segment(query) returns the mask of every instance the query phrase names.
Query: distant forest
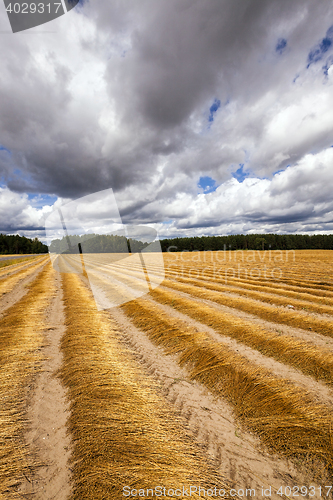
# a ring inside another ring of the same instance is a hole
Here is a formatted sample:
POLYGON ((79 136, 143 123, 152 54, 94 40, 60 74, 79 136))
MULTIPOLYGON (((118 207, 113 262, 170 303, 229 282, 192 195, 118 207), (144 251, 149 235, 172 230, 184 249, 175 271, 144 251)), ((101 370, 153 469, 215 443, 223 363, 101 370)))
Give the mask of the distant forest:
MULTIPOLYGON (((252 234, 249 235, 209 236, 166 239, 160 241, 161 247, 163 252, 191 251, 242 250, 269 250, 324 249, 333 250, 333 235, 300 235, 252 234)), ((108 253, 139 252, 150 244, 132 239, 128 239, 124 236, 112 235, 94 235, 76 236, 70 236, 69 240, 65 237, 53 241, 50 247, 50 251, 56 253, 79 253, 79 243, 83 253, 108 253)), ((160 250, 156 244, 156 251, 160 250)))
POLYGON ((287 250, 310 249, 322 249, 333 250, 333 234, 327 235, 306 235, 298 234, 288 235, 266 234, 258 234, 244 235, 217 236, 187 237, 182 238, 164 239, 160 241, 163 252, 170 251, 177 252, 187 250, 187 251, 242 250, 287 250))
POLYGON ((36 238, 32 239, 27 238, 23 236, 15 235, 8 235, 0 234, 0 254, 31 254, 48 253, 48 247, 36 238))
POLYGON ((127 253, 129 252, 134 253, 139 252, 149 245, 143 242, 131 239, 127 239, 125 236, 113 235, 104 235, 90 234, 81 236, 73 235, 59 239, 53 240, 50 246, 50 252, 59 254, 62 253, 79 253, 79 249, 80 247, 83 253, 127 253))
MULTIPOLYGON (((309 249, 320 249, 333 250, 333 234, 327 235, 303 235, 299 234, 289 235, 265 234, 253 234, 249 235, 209 236, 165 239, 159 241, 163 252, 197 251, 236 250, 286 250, 309 249)), ((109 253, 140 252, 150 244, 148 243, 126 238, 125 236, 111 235, 101 235, 89 235, 64 237, 60 239, 53 240, 50 246, 50 251, 56 253, 79 253, 79 243, 83 253, 109 253)), ((35 254, 48 252, 48 247, 36 238, 32 239, 17 235, 8 235, 0 234, 0 254, 35 254)), ((160 247, 156 246, 156 252, 160 247)))

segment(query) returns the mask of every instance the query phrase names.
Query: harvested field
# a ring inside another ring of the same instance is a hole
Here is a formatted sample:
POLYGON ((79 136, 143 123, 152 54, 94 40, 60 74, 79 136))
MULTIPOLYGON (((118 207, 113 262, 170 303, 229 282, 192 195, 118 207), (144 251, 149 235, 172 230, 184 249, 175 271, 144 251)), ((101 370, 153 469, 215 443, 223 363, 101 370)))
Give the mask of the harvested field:
POLYGON ((5 258, 0 258, 0 269, 4 268, 5 267, 10 267, 15 265, 16 264, 17 265, 22 262, 26 262, 31 260, 35 258, 35 256, 30 256, 26 257, 22 256, 22 257, 13 256, 9 256, 5 258))
POLYGON ((6 311, 0 322, 1 340, 0 384, 1 398, 1 411, 0 430, 1 436, 0 479, 2 498, 7 498, 5 494, 11 492, 14 497, 16 488, 25 477, 30 477, 36 463, 24 441, 24 436, 26 421, 26 412, 28 388, 39 368, 42 359, 41 350, 43 343, 43 337, 42 332, 45 327, 44 318, 44 310, 52 293, 52 286, 50 282, 50 274, 51 268, 50 263, 37 277, 30 286, 28 294, 6 311))
POLYGON ((332 251, 311 251, 246 251, 165 253, 163 267, 159 255, 110 256, 106 254, 65 255, 54 261, 55 271, 45 256, 7 266, 0 271, 1 339, 0 498, 19 498, 88 500, 132 498, 185 498, 192 485, 191 497, 244 497, 248 488, 259 498, 330 498, 333 478, 333 281, 332 251), (165 493, 158 496, 155 490, 159 485, 165 493), (271 487, 271 496, 262 491, 271 487))
POLYGON ((140 367, 134 363, 118 341, 119 332, 103 313, 98 312, 92 296, 76 276, 66 275, 64 279, 64 294, 67 331, 63 339, 64 364, 61 374, 68 389, 71 402, 71 417, 69 423, 74 442, 73 456, 75 485, 73 499, 92 498, 99 499, 116 497, 125 485, 146 490, 160 484, 172 489, 176 484, 187 488, 196 481, 206 488, 216 484, 216 476, 197 446, 191 442, 179 423, 177 418, 158 395, 153 383, 141 373, 140 367))
POLYGON ((5 268, 5 274, 0 274, 0 297, 9 292, 13 290, 16 285, 22 280, 34 272, 39 269, 50 259, 44 256, 32 260, 30 264, 22 264, 12 269, 12 265, 10 268, 5 268))

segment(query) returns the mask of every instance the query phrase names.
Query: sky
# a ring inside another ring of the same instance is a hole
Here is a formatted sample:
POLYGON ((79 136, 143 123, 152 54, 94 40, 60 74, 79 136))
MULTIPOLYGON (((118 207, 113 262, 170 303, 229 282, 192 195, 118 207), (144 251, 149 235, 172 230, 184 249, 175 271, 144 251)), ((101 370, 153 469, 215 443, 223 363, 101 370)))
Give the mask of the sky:
POLYGON ((333 233, 333 3, 325 0, 103 0, 81 2, 69 13, 41 26, 13 34, 2 2, 0 12, 0 232, 45 239, 45 221, 52 211, 72 200, 112 188, 123 224, 147 225, 155 229, 161 237, 264 233, 333 233))

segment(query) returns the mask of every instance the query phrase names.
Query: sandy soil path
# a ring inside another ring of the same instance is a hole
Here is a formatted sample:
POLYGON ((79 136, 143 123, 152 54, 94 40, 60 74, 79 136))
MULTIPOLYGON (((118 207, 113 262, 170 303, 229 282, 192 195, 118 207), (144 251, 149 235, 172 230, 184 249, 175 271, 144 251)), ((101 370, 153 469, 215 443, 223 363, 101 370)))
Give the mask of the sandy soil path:
MULTIPOLYGON (((17 302, 24 296, 27 294, 28 290, 27 285, 33 281, 36 277, 42 270, 45 267, 43 266, 34 271, 32 274, 27 276, 23 278, 16 284, 14 288, 0 297, 0 318, 5 311, 17 302)), ((45 266, 47 263, 45 261, 45 266)))
POLYGON ((278 377, 289 380, 296 385, 311 393, 313 400, 327 405, 333 408, 333 393, 332 389, 322 382, 302 373, 300 370, 278 361, 271 357, 264 355, 258 351, 230 337, 221 335, 212 328, 178 311, 171 307, 158 302, 154 300, 148 295, 143 299, 160 308, 170 317, 180 320, 184 325, 185 329, 187 325, 198 331, 202 331, 206 333, 215 341, 225 345, 242 355, 255 364, 264 367, 278 377))
MULTIPOLYGON (((214 302, 210 300, 191 295, 180 290, 172 289, 173 293, 197 303, 205 304, 219 311, 228 313, 245 320, 248 320, 271 331, 276 331, 314 344, 318 346, 324 347, 327 349, 333 350, 333 338, 319 334, 315 332, 310 332, 302 329, 279 323, 276 323, 260 318, 254 314, 252 314, 214 302)), ((170 288, 160 285, 160 289, 170 292, 170 288)), ((310 316, 310 314, 304 313, 306 315, 310 316)), ((318 317, 322 317, 322 315, 318 315, 318 317)))
POLYGON ((21 259, 27 257, 31 257, 39 255, 40 254, 20 254, 20 255, 0 256, 0 261, 10 260, 21 259))
POLYGON ((28 418, 30 423, 26 438, 28 445, 39 462, 45 465, 38 468, 36 474, 28 479, 21 487, 20 493, 26 498, 32 498, 38 500, 64 500, 69 498, 71 490, 70 481, 71 472, 68 464, 70 456, 70 439, 66 432, 66 423, 69 413, 65 390, 56 374, 61 365, 62 357, 60 350, 60 340, 65 330, 62 298, 61 279, 60 274, 54 272, 54 276, 56 288, 54 296, 46 313, 48 328, 45 332, 45 345, 43 349, 45 360, 30 392, 30 397, 28 403, 28 418))
MULTIPOLYGON (((221 399, 215 398, 207 389, 195 381, 191 381, 185 369, 180 368, 175 358, 164 354, 162 349, 153 345, 144 333, 135 327, 119 308, 114 308, 109 311, 112 319, 116 321, 123 336, 123 341, 151 376, 161 384, 164 396, 181 412, 195 439, 205 447, 210 457, 216 460, 218 472, 232 481, 235 487, 254 488, 258 489, 266 485, 270 485, 276 490, 281 486, 291 486, 295 484, 307 484, 306 474, 301 474, 290 461, 269 454, 262 450, 258 439, 253 435, 241 429, 235 420, 230 405, 221 399)), ((273 493, 272 498, 281 498, 273 493)))

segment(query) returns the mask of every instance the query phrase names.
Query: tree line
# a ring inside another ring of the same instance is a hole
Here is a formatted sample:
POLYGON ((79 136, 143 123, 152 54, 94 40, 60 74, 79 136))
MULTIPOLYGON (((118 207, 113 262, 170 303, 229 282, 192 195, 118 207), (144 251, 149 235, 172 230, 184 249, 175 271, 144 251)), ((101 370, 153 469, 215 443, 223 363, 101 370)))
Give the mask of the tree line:
POLYGON ((145 248, 148 244, 143 242, 117 235, 106 235, 91 234, 82 236, 72 235, 58 239, 52 241, 50 245, 50 252, 59 254, 64 253, 127 253, 129 252, 134 253, 139 252, 145 248))
MULTIPOLYGON (((311 235, 293 234, 289 235, 267 234, 257 234, 242 235, 187 237, 160 240, 161 247, 163 252, 197 251, 238 250, 287 250, 310 249, 320 249, 333 250, 333 234, 325 235, 311 235)), ((50 252, 59 253, 79 253, 80 249, 85 253, 138 253, 148 246, 148 243, 117 235, 106 235, 90 234, 81 236, 73 235, 59 239, 53 240, 50 246, 50 252)), ((48 252, 48 247, 36 238, 30 239, 24 236, 0 234, 0 254, 36 254, 48 252)))
POLYGON ((216 236, 188 237, 165 239, 160 241, 163 252, 171 251, 175 252, 188 251, 245 250, 266 250, 270 249, 277 250, 323 249, 333 250, 333 234, 325 235, 316 234, 314 235, 292 234, 252 234, 248 235, 238 234, 240 235, 216 236))
POLYGON ((48 253, 48 247, 36 238, 32 239, 26 238, 25 236, 0 234, 0 254, 33 254, 48 253))

